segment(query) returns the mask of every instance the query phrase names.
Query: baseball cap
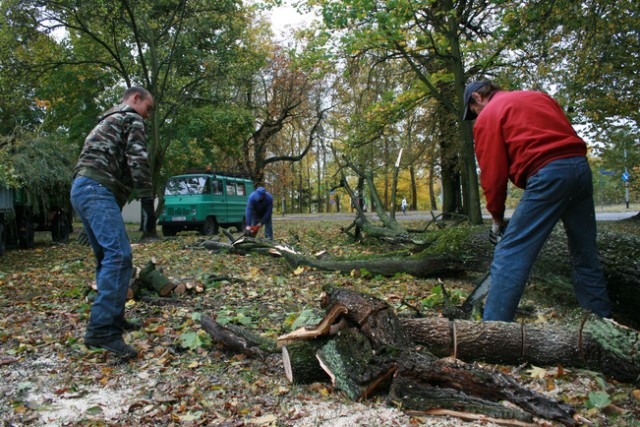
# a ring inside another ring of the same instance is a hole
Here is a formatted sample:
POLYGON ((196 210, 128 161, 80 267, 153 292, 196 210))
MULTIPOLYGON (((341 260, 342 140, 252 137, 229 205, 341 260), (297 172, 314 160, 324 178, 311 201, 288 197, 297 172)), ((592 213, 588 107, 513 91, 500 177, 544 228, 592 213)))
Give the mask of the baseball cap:
POLYGON ((265 195, 266 191, 267 190, 263 187, 258 187, 256 190, 256 192, 260 195, 265 195))
POLYGON ((471 98, 472 93, 489 84, 489 82, 485 80, 486 81, 479 81, 473 82, 469 84, 465 87, 464 94, 464 109, 463 120, 469 121, 473 120, 477 117, 476 113, 469 109, 469 102, 471 98))

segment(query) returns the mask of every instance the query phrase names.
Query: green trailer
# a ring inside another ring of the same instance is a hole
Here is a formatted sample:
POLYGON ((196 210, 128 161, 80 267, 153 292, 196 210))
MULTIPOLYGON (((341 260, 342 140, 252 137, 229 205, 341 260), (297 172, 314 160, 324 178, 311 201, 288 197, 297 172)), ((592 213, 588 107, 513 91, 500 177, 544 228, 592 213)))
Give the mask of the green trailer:
POLYGON ((50 231, 54 242, 67 242, 72 229, 73 211, 70 200, 70 190, 75 161, 77 157, 77 146, 64 143, 52 137, 44 138, 35 137, 27 132, 18 132, 8 136, 0 136, 0 157, 4 174, 0 174, 0 249, 3 253, 7 247, 15 246, 29 248, 34 246, 34 231, 50 231))
POLYGON ((45 206, 41 200, 33 200, 24 188, 16 189, 6 189, 0 189, 0 255, 3 255, 7 247, 16 246, 22 248, 32 248, 34 244, 34 232, 39 231, 50 231, 53 242, 68 242, 72 226, 73 214, 70 205, 62 206, 45 206))

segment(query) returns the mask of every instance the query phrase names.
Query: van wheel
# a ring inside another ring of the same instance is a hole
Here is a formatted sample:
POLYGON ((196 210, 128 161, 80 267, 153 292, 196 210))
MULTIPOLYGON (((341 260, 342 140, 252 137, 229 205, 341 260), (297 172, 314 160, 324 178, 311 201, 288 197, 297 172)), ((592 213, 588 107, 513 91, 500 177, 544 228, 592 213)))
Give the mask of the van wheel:
POLYGON ((162 232, 163 236, 175 236, 177 233, 177 228, 169 225, 162 225, 162 232))
POLYGON ((213 217, 207 217, 205 221, 205 224, 202 225, 200 232, 205 235, 214 235, 218 234, 218 225, 216 219, 213 217))

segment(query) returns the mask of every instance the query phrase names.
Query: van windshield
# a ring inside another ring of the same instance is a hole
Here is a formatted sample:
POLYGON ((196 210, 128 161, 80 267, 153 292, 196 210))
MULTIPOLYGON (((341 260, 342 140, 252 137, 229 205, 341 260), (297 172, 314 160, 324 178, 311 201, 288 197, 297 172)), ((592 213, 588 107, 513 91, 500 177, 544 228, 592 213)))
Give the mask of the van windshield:
POLYGON ((175 177, 168 180, 165 189, 165 196, 194 195, 205 194, 210 192, 209 187, 207 184, 208 178, 206 177, 175 177))

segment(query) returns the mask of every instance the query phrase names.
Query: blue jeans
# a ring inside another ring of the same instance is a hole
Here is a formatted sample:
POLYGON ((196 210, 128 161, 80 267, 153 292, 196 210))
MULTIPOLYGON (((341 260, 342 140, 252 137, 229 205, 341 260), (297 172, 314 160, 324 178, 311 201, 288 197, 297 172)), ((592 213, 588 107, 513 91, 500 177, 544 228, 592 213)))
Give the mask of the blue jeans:
POLYGON ((111 191, 94 180, 84 177, 78 177, 74 180, 71 190, 71 201, 75 210, 80 217, 96 258, 96 271, 97 295, 92 306, 90 319, 84 340, 92 343, 105 343, 121 337, 123 332, 124 314, 127 292, 132 274, 132 255, 130 243, 122 216, 120 207, 111 191))
POLYGON ((513 321, 515 313, 536 257, 558 221, 562 220, 567 236, 573 271, 573 285, 580 306, 603 317, 610 317, 611 311, 605 279, 598 259, 596 247, 596 228, 592 176, 587 160, 582 156, 550 162, 528 179, 525 191, 508 225, 503 238, 496 246, 491 271, 491 284, 483 315, 483 320, 513 321))
MULTIPOLYGON (((266 238, 269 239, 273 240, 272 219, 270 216, 269 219, 263 224, 266 238)), ((263 213, 261 215, 255 214, 250 220, 250 221, 249 225, 253 226, 258 224, 262 218, 263 213)))

